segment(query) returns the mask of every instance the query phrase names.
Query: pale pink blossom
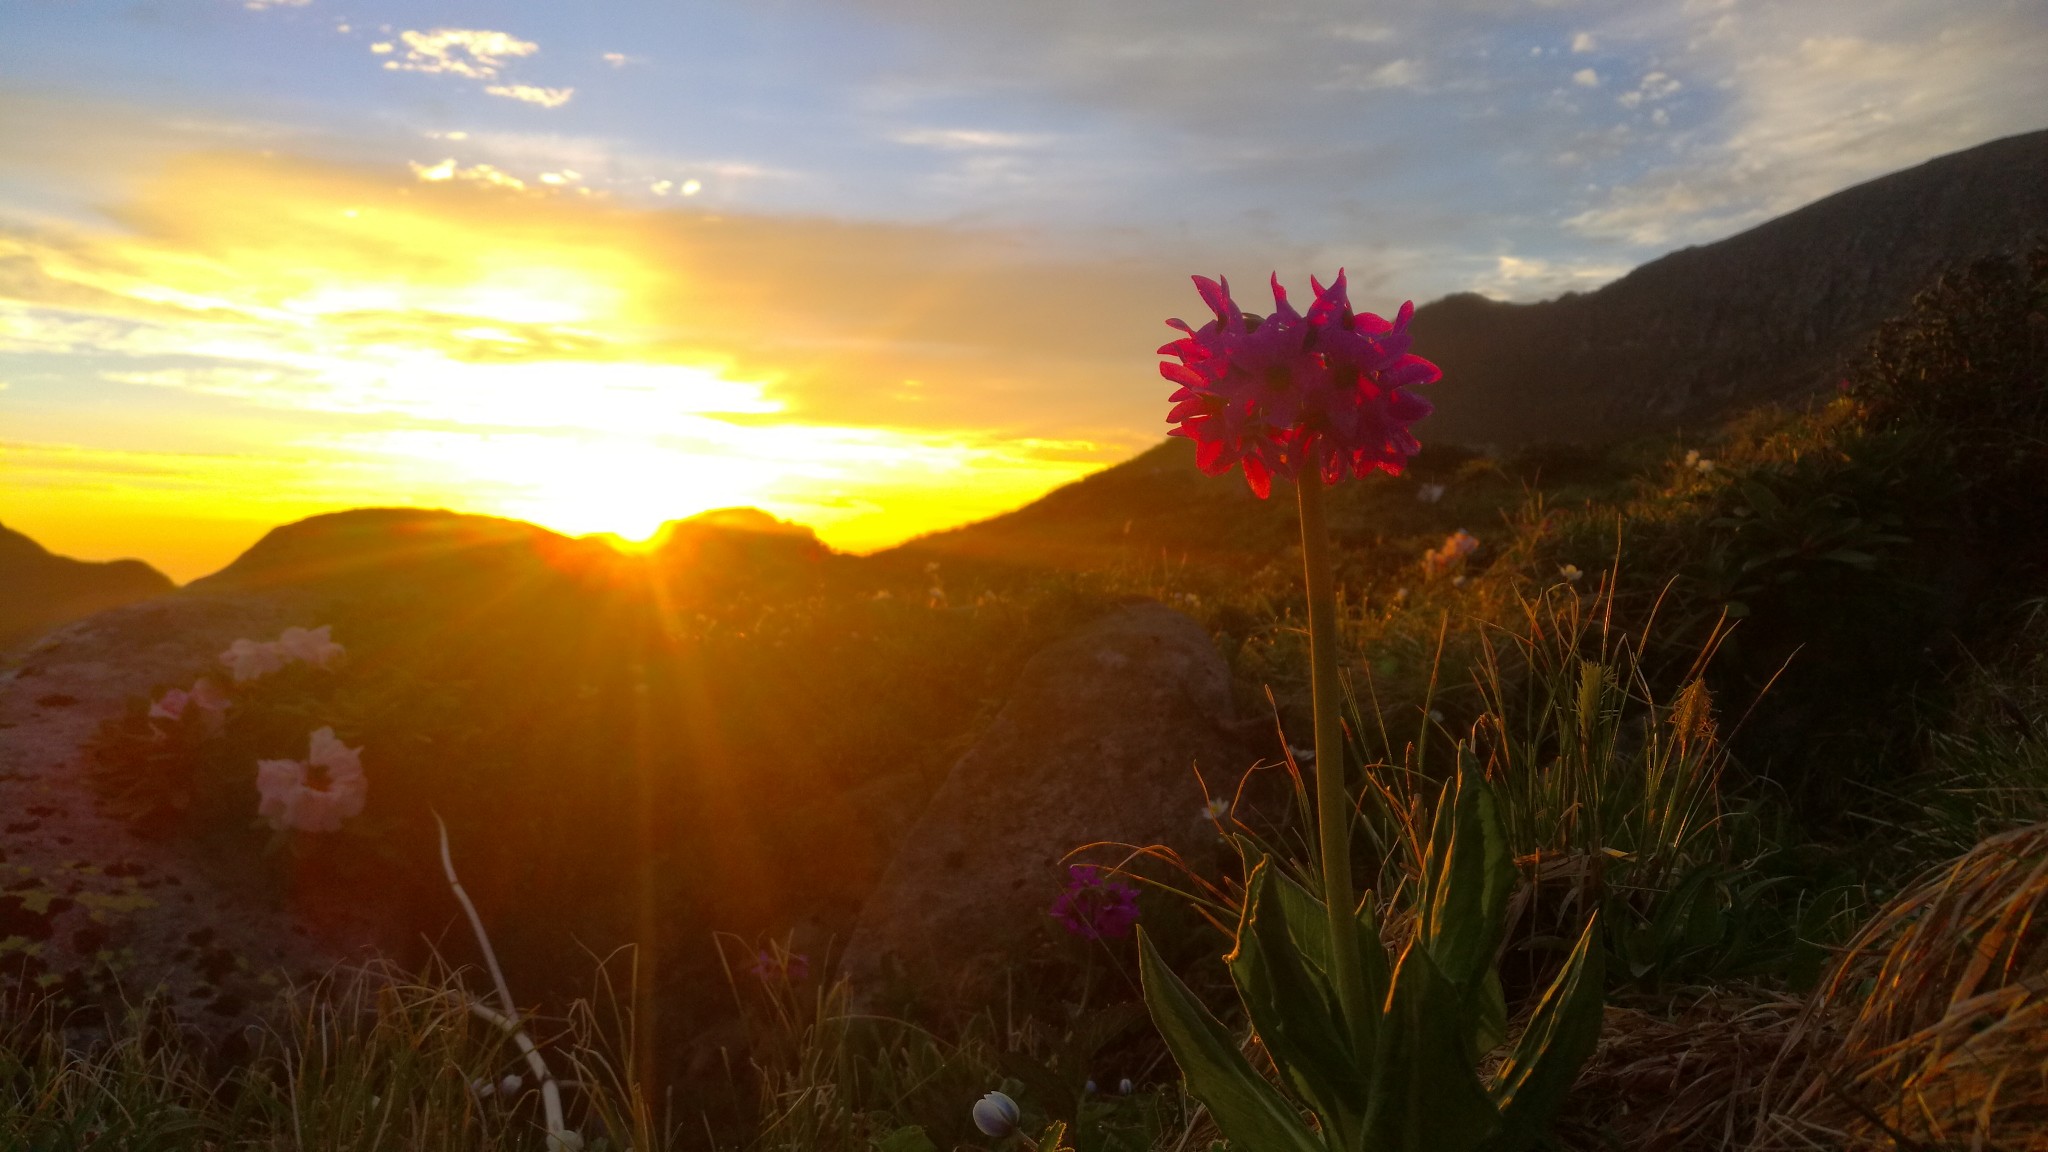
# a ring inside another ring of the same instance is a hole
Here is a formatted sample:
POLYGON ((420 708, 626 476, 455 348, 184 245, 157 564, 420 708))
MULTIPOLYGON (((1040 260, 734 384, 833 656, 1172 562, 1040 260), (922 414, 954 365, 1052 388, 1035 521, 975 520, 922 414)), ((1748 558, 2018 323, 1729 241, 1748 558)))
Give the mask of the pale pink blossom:
POLYGON ((185 690, 173 688, 167 691, 153 703, 148 713, 150 717, 163 719, 175 722, 180 719, 190 700, 190 696, 185 690))
POLYGON ((291 660, 278 642, 262 642, 238 638, 220 657, 222 664, 227 667, 235 683, 241 683, 256 679, 282 668, 291 660))
POLYGON ((331 640, 331 625, 324 625, 314 629, 295 627, 286 628, 276 643, 288 658, 325 670, 332 668, 345 655, 345 647, 331 640))
POLYGON ((311 734, 308 760, 261 760, 257 767, 257 785, 260 797, 258 815, 276 830, 294 829, 307 832, 337 832, 344 821, 362 813, 368 788, 360 762, 360 749, 350 749, 337 738, 331 728, 324 727, 311 734), (321 770, 319 778, 313 776, 313 769, 321 770))

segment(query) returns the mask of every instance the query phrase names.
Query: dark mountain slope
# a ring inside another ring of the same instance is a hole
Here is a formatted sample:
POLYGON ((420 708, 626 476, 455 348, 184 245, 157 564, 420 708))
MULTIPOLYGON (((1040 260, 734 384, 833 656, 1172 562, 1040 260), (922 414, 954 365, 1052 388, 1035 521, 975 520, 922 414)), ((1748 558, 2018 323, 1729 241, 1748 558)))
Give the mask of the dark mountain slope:
POLYGON ((1829 386, 1842 356, 1859 346, 1884 318, 1896 314, 1943 269, 1990 253, 2019 251, 2048 228, 2048 130, 1999 140, 1850 188, 1726 240, 1667 255, 1592 293, 1527 305, 1498 303, 1465 293, 1420 307, 1413 322, 1417 351, 1441 364, 1446 378, 1430 392, 1439 412, 1424 426, 1423 439, 1509 445, 1550 441, 1605 442, 1648 430, 1707 426, 1736 407, 1829 386))
POLYGON ((68 621, 106 609, 169 592, 175 587, 171 580, 140 560, 87 562, 54 555, 28 537, 0 525, 0 649, 8 648, 68 621))

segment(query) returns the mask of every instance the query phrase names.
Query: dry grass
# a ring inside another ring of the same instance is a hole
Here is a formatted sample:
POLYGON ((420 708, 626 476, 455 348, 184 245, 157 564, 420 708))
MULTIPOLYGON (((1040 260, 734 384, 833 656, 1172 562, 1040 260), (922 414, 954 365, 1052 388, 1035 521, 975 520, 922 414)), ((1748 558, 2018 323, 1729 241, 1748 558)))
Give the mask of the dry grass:
POLYGON ((1794 1037, 1767 1106, 1773 1120, 1759 1146, 2001 1150, 2048 1150, 2048 823, 1987 838, 1971 851, 1923 876, 1884 908, 1853 940, 1794 1037), (1820 1043, 1821 1029, 1834 1030, 1837 1040, 1820 1043))
POLYGON ((1705 1152, 1746 1147, 1753 1129, 1756 1105, 1775 1061, 1803 1017, 1800 998, 1758 989, 1728 987, 1706 991, 1661 1013, 1610 1005, 1606 1010, 1600 1046, 1579 1077, 1568 1112, 1559 1118, 1559 1131, 1574 1148, 1626 1149, 1630 1152, 1705 1152))

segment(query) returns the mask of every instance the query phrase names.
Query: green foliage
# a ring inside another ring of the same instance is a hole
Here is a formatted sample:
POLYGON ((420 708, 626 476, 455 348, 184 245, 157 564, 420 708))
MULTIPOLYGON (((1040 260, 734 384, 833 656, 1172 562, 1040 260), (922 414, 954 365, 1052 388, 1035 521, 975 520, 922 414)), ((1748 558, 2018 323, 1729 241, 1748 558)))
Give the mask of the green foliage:
POLYGON ((1488 1073, 1483 1061, 1508 1038, 1507 1016, 1495 962, 1515 873, 1493 789, 1476 770, 1463 770, 1439 801, 1418 884, 1404 911, 1413 927, 1403 948, 1388 951, 1368 897, 1355 921, 1371 1012, 1362 1020, 1346 1020, 1338 1001, 1325 909, 1252 843, 1243 914, 1228 964, 1258 1043, 1278 1074, 1278 1087, 1254 1069, 1229 1031, 1206 1010, 1146 939, 1141 941, 1143 982, 1154 1020, 1190 1084, 1234 1145, 1250 1149, 1505 1152, 1534 1146, 1598 1036, 1603 995, 1597 923, 1588 921, 1570 955, 1507 1051, 1488 1073))

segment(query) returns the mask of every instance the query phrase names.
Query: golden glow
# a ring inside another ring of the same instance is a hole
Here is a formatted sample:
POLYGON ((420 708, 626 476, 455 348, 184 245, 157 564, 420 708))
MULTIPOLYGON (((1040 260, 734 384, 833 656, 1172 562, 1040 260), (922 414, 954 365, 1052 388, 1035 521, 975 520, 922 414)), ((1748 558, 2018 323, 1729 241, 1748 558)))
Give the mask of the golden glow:
MULTIPOLYGON (((1061 414, 1019 404, 1040 374, 1111 380, 1130 366, 1086 357, 1105 320, 1042 288, 1066 278, 1051 268, 1010 268, 988 238, 887 226, 627 210, 592 199, 424 168, 414 180, 252 154, 203 154, 173 160, 115 212, 120 231, 0 231, 1 351, 55 364, 123 397, 87 422, 8 430, 19 441, 0 449, 0 519, 82 556, 141 552, 186 579, 225 562, 261 528, 317 512, 370 504, 424 504, 524 518, 567 532, 646 539, 664 522, 715 507, 751 505, 812 526, 832 545, 865 550, 1002 511, 1144 445, 1151 437, 1114 433, 1113 404, 1061 414), (1065 358, 1018 359, 1055 331, 1065 358)), ((1156 392, 1141 375, 1130 384, 1133 401, 1156 392)), ((1145 330, 1129 356, 1143 371, 1145 330)))

